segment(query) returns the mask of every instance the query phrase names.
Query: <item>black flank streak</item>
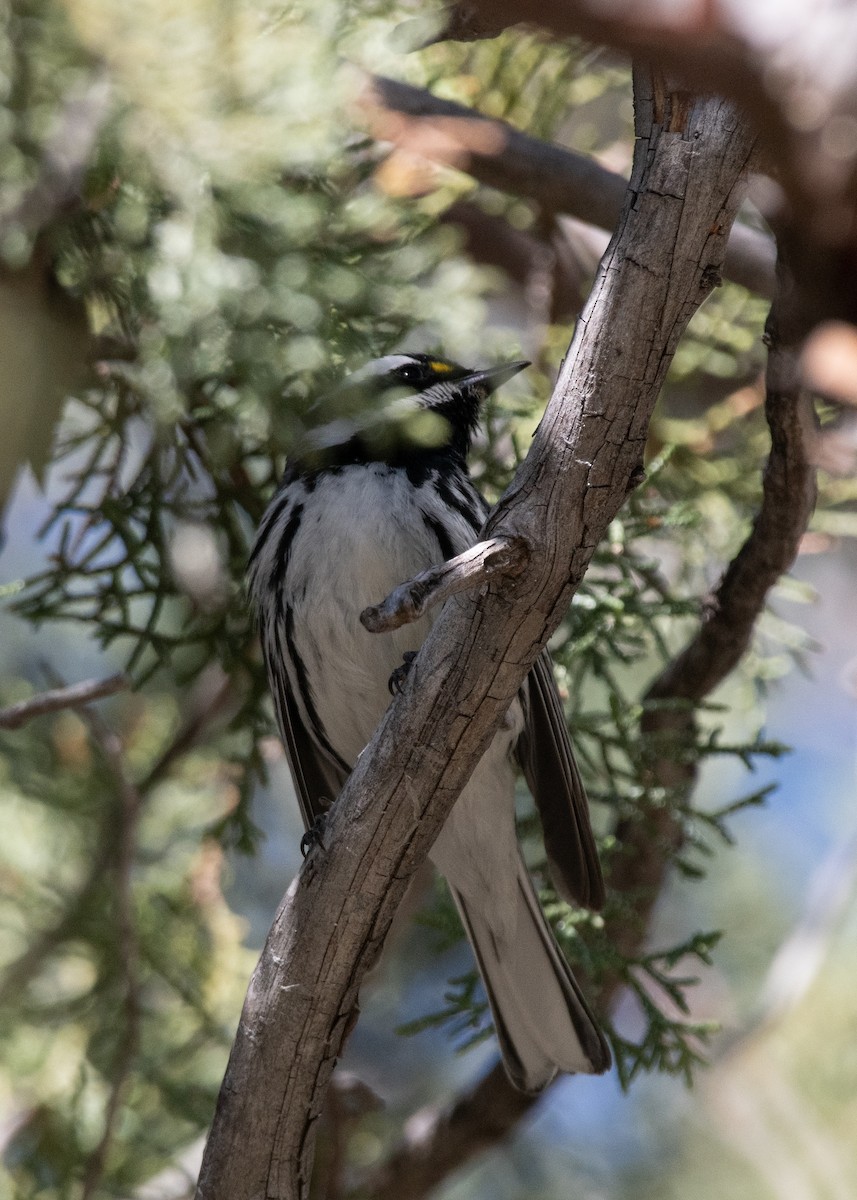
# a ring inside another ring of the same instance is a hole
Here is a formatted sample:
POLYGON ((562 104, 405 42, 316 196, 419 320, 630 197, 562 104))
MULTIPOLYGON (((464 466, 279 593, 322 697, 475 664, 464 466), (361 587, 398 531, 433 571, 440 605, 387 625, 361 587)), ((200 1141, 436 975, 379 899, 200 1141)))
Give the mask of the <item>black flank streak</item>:
POLYGON ((427 513, 423 511, 422 514, 424 523, 434 534, 439 544, 444 561, 455 557, 456 552, 445 528, 438 520, 427 513))
POLYGON ((304 507, 302 503, 296 503, 281 536, 277 549, 276 563, 271 575, 271 583, 274 589, 279 592, 283 583, 293 542, 301 522, 304 507))
POLYGON ((286 605, 284 613, 284 627, 288 656, 294 668, 298 688, 315 740, 346 773, 350 774, 351 769, 336 752, 328 740, 317 712, 311 692, 306 667, 297 650, 294 637, 294 614, 292 606, 286 605))
POLYGON ((291 498, 285 489, 281 489, 274 498, 264 516, 257 533, 255 542, 248 560, 248 569, 252 566, 265 544, 272 529, 290 502, 291 498))
POLYGON ((475 532, 479 531, 483 522, 472 499, 458 481, 446 476, 440 475, 437 479, 435 485, 440 496, 447 507, 457 512, 470 526, 475 532))

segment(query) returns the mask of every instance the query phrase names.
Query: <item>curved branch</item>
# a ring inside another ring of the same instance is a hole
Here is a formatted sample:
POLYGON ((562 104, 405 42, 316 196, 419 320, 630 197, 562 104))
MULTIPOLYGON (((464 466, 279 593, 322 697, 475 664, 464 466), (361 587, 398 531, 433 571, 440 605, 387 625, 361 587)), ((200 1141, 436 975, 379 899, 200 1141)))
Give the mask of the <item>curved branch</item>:
POLYGON ((196 1195, 206 1200, 308 1196, 317 1121, 337 1056, 354 1022, 361 979, 378 954, 399 902, 539 652, 556 629, 601 537, 638 475, 651 412, 677 341, 719 270, 753 145, 730 107, 715 98, 686 104, 670 123, 656 121, 653 80, 639 76, 638 138, 629 199, 528 457, 486 526, 488 535, 521 536, 533 549, 526 574, 444 607, 407 678, 403 695, 393 703, 327 819, 327 850, 311 853, 280 907, 251 982, 207 1146, 196 1195), (632 330, 627 313, 639 314, 632 330))
POLYGON ((647 700, 680 699, 697 703, 706 696, 734 669, 749 645, 755 623, 770 588, 793 563, 816 502, 816 474, 812 452, 815 440, 815 420, 812 399, 799 388, 796 348, 779 344, 770 346, 767 373, 765 412, 771 435, 771 450, 764 477, 762 503, 750 534, 708 602, 698 633, 648 690, 647 700))
MULTIPOLYGON (((685 648, 653 682, 646 693, 642 729, 649 736, 652 749, 651 773, 654 783, 687 793, 695 782, 696 770, 682 761, 681 747, 693 735, 696 706, 726 678, 745 654, 770 589, 792 565, 814 509, 816 497, 816 474, 814 462, 815 420, 812 400, 801 388, 797 369, 798 345, 774 332, 780 324, 783 302, 778 298, 769 317, 769 354, 767 367, 765 412, 771 435, 771 448, 764 474, 762 502, 749 536, 729 566, 706 607, 699 629, 685 648)), ((635 905, 635 920, 616 922, 607 934, 623 956, 633 951, 648 924, 651 910, 665 878, 670 855, 681 843, 681 827, 670 806, 646 806, 616 829, 619 848, 609 882, 621 892, 643 898, 635 905)))
POLYGON ((473 1159, 485 1153, 503 1141, 540 1099, 514 1089, 499 1062, 448 1106, 425 1108, 409 1119, 405 1136, 384 1163, 373 1171, 371 1177, 364 1179, 350 1196, 371 1196, 373 1200, 424 1200, 434 1188, 473 1159))

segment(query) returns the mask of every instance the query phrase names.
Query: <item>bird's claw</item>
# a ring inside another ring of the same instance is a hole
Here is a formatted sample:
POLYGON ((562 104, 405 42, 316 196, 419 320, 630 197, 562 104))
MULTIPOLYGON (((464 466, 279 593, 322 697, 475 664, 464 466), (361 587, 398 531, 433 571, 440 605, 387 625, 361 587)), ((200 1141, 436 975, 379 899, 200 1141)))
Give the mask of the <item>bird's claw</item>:
POLYGON ((303 835, 300 842, 300 850, 303 858, 307 857, 308 853, 317 846, 326 849, 323 839, 327 818, 326 813, 320 813, 315 818, 312 823, 303 835))
POLYGON ((407 651, 403 653, 403 662, 393 670, 388 681, 388 688, 392 696, 400 695, 402 691, 413 662, 417 655, 417 651, 407 651))

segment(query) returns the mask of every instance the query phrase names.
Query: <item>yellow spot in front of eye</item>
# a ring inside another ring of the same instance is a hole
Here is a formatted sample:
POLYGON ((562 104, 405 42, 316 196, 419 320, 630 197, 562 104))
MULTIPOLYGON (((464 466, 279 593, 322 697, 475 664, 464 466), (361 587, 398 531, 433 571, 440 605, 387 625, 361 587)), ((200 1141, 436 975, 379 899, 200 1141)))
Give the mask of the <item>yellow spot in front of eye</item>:
POLYGON ((441 374, 449 373, 454 370, 453 365, 443 360, 433 360, 428 364, 433 372, 441 374))

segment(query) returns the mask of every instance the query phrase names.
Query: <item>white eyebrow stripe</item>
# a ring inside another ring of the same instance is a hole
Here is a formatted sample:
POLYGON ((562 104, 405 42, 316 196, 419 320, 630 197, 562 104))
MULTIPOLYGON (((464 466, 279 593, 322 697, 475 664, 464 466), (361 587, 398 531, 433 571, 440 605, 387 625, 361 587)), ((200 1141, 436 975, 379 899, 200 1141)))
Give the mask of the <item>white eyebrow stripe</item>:
POLYGON ((374 377, 381 377, 403 366, 413 364, 416 360, 409 354, 393 354, 369 362, 349 376, 349 380, 358 381, 374 377))

